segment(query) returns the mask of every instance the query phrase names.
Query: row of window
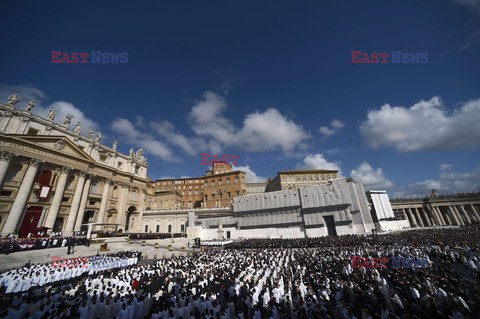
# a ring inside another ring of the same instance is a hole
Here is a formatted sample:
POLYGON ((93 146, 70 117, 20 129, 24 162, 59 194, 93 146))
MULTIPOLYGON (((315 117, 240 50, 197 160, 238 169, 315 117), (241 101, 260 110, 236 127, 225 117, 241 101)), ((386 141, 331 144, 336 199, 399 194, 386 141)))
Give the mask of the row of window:
MULTIPOLYGON (((231 198, 231 192, 227 192, 225 193, 219 192, 217 195, 216 192, 214 192, 209 195, 211 196, 210 198, 211 200, 220 199, 226 199, 231 198)), ((239 196, 241 192, 237 191, 235 192, 235 196, 239 196)), ((205 201, 209 200, 208 199, 208 194, 204 195, 205 201)))
MULTIPOLYGON (((189 180, 177 180, 173 181, 170 181, 156 182, 157 188, 161 185, 170 185, 177 184, 175 185, 182 184, 192 184, 193 182, 189 180)), ((229 184, 230 182, 230 177, 226 177, 226 183, 229 184)), ((218 181, 218 185, 222 185, 222 180, 221 177, 218 181)), ((194 180, 194 184, 201 183, 201 180, 194 180)), ((238 177, 235 177, 235 183, 238 183, 238 177)), ((213 187, 215 180, 211 180, 211 184, 213 187)), ((204 182, 205 186, 209 183, 205 180, 204 182)), ((164 191, 168 188, 164 187, 164 191)), ((192 188, 192 185, 190 185, 189 188, 192 188)), ((185 186, 183 186, 183 189, 185 189, 185 186)), ((199 186, 195 186, 196 189, 199 186)))
POLYGON ((164 185, 181 184, 191 184, 196 183, 194 184, 201 183, 201 180, 174 180, 176 181, 171 180, 170 181, 156 182, 157 186, 160 185, 164 185))
POLYGON ((283 181, 290 182, 312 181, 318 181, 323 180, 336 178, 336 174, 322 174, 320 178, 320 175, 313 175, 295 176, 297 177, 290 176, 286 176, 282 178, 283 181))
MULTIPOLYGON (((168 233, 172 233, 172 225, 169 224, 167 227, 168 227, 168 233)), ((181 233, 184 233, 185 231, 185 226, 183 223, 181 226, 181 233)), ((145 225, 144 229, 146 234, 149 230, 149 225, 145 225)), ((160 233, 160 225, 156 225, 156 233, 160 233)))

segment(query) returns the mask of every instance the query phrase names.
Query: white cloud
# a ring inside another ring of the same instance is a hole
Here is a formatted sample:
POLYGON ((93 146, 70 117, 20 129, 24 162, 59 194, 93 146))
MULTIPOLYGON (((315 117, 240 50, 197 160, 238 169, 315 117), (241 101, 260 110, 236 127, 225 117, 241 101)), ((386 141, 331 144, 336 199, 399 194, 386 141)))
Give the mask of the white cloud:
MULTIPOLYGON (((480 15, 480 0, 453 0, 453 2, 467 7, 469 11, 473 13, 473 19, 477 19, 480 15)), ((470 47, 480 42, 480 29, 477 28, 476 30, 471 33, 470 34, 467 39, 461 47, 460 46, 459 52, 464 52, 470 47)))
POLYGON ((469 7, 469 9, 475 11, 480 12, 480 0, 453 0, 454 3, 456 3, 469 7))
MULTIPOLYGON (((71 130, 77 122, 81 122, 81 133, 86 136, 88 132, 91 129, 98 132, 99 127, 98 123, 86 116, 83 111, 76 107, 71 103, 64 101, 57 101, 51 104, 43 105, 46 98, 46 96, 41 90, 29 85, 20 85, 12 86, 0 84, 0 100, 6 102, 10 94, 17 93, 21 101, 16 104, 16 108, 20 109, 24 109, 27 101, 31 100, 35 100, 35 106, 33 110, 33 113, 42 117, 46 118, 49 109, 54 109, 58 111, 58 114, 56 115, 55 122, 62 124, 67 114, 75 116, 70 125, 71 130)), ((106 135, 103 135, 105 140, 106 135)))
POLYGON ((374 169, 371 165, 366 162, 362 162, 357 168, 351 170, 350 176, 356 181, 363 183, 366 190, 380 190, 387 189, 393 187, 394 183, 386 178, 381 168, 374 169))
MULTIPOLYGON (((81 132, 83 135, 87 135, 90 129, 97 131, 99 130, 99 126, 97 122, 85 116, 84 112, 77 108, 72 104, 68 102, 63 101, 59 101, 50 105, 46 108, 41 108, 37 109, 35 113, 45 118, 47 117, 48 111, 50 109, 54 109, 58 111, 55 120, 57 123, 62 124, 67 114, 70 114, 74 116, 73 120, 69 127, 72 130, 77 122, 81 122, 81 132)), ((107 135, 103 134, 104 141, 107 135)))
POLYGON ((335 119, 333 119, 331 123, 331 128, 327 127, 328 126, 323 126, 319 128, 319 132, 322 134, 324 139, 328 139, 327 138, 336 134, 342 129, 345 127, 345 124, 339 120, 335 119))
POLYGON ((121 119, 117 118, 112 122, 111 126, 112 130, 116 133, 125 141, 130 144, 135 145, 141 148, 148 153, 152 154, 161 158, 166 161, 179 161, 179 159, 175 157, 170 149, 162 142, 158 140, 153 136, 149 134, 137 130, 134 126, 129 120, 125 119, 121 119))
POLYGON ((310 169, 333 170, 338 170, 341 176, 341 172, 340 163, 334 162, 330 162, 326 160, 323 154, 311 154, 307 156, 306 156, 301 163, 297 164, 296 168, 299 169, 310 169))
POLYGON ((471 172, 458 172, 453 170, 451 165, 447 167, 441 165, 439 174, 437 178, 420 181, 400 186, 395 189, 394 195, 398 196, 415 194, 422 195, 430 193, 433 188, 440 192, 447 192, 480 191, 480 167, 479 167, 471 172))
POLYGON ((380 109, 370 110, 365 121, 360 126, 360 130, 372 148, 392 147, 399 151, 413 151, 425 149, 475 148, 480 146, 480 103, 480 99, 471 100, 463 104, 452 112, 447 112, 440 97, 434 97, 428 101, 422 100, 410 107, 397 106, 393 107, 388 104, 383 105, 380 109))
POLYGON ((295 123, 291 120, 284 116, 276 109, 271 108, 262 113, 257 111, 246 116, 243 127, 237 135, 237 144, 247 151, 258 151, 281 150, 285 152, 290 151, 297 147, 304 140, 308 138, 308 134, 303 129, 303 127, 295 123))
POLYGON ((146 145, 148 140, 155 143, 144 146, 146 150, 163 158, 173 158, 172 152, 167 145, 160 141, 155 137, 160 136, 167 143, 179 148, 188 155, 193 156, 206 152, 221 155, 224 148, 228 147, 251 151, 263 151, 282 150, 286 154, 306 146, 303 142, 309 137, 302 127, 281 114, 278 110, 271 108, 263 112, 256 112, 246 115, 242 127, 238 128, 232 121, 222 115, 227 108, 227 103, 225 98, 213 92, 206 91, 201 100, 196 102, 187 116, 188 121, 195 136, 187 136, 178 131, 172 123, 164 120, 146 122, 144 118, 136 115, 135 124, 125 119, 117 119, 112 125, 118 133, 127 138, 127 142, 131 143, 139 141, 146 145), (145 129, 152 129, 154 134, 146 133, 145 129))
POLYGON ((280 150, 287 152, 301 145, 304 140, 309 138, 308 134, 304 131, 303 127, 295 123, 290 119, 283 115, 276 109, 270 108, 263 112, 258 111, 246 115, 241 128, 237 128, 232 121, 224 117, 223 113, 227 108, 227 102, 223 97, 213 92, 205 92, 202 100, 197 102, 190 112, 188 117, 192 130, 199 136, 208 139, 208 143, 214 143, 218 148, 222 148, 226 146, 235 147, 248 151, 260 152, 263 151, 280 150))
POLYGON ((136 118, 135 125, 137 126, 141 126, 145 125, 145 121, 144 117, 143 117, 139 115, 138 115, 134 118, 136 118))
POLYGON ((250 165, 240 166, 234 166, 233 164, 233 169, 242 171, 246 173, 246 182, 249 183, 264 182, 268 179, 266 177, 262 177, 257 175, 249 166, 250 165))
POLYGON ((233 83, 239 79, 240 79, 240 77, 231 75, 232 76, 223 76, 223 80, 219 88, 222 92, 224 95, 228 95, 233 86, 233 83))
POLYGON ((204 93, 203 100, 197 102, 188 115, 188 118, 191 123, 191 128, 197 135, 211 138, 221 144, 226 144, 230 141, 234 140, 236 129, 231 121, 222 116, 222 112, 227 109, 227 104, 225 98, 209 91, 204 93))
POLYGON ((192 143, 192 139, 190 139, 179 133, 175 131, 174 125, 167 121, 162 121, 160 122, 150 122, 149 125, 153 128, 156 133, 165 138, 168 142, 177 146, 189 155, 193 155, 197 154, 197 150, 195 148, 195 143, 192 143))
POLYGON ((349 148, 342 148, 344 149, 337 148, 333 148, 325 151, 326 154, 328 155, 332 155, 332 156, 341 154, 346 152, 349 151, 349 148))
POLYGON ((177 179, 176 177, 172 176, 167 176, 163 175, 159 177, 158 180, 173 179, 177 179))
POLYGON ((35 100, 37 105, 41 104, 41 101, 46 98, 45 94, 40 90, 32 86, 28 85, 8 85, 0 84, 0 101, 4 102, 4 103, 8 101, 8 96, 16 92, 21 101, 15 106, 18 108, 23 108, 26 102, 33 99, 35 100))
POLYGON ((449 169, 452 167, 452 164, 444 163, 445 164, 440 164, 440 170, 443 170, 441 171, 449 169))

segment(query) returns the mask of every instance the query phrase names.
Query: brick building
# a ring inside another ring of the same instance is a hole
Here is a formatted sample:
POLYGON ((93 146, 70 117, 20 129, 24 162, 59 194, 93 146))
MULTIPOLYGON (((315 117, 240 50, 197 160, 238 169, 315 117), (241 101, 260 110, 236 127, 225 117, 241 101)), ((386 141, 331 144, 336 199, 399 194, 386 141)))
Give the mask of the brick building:
POLYGON ((246 181, 244 172, 232 169, 232 165, 222 162, 213 162, 211 170, 206 171, 205 176, 194 178, 164 179, 155 181, 150 184, 150 189, 147 193, 147 205, 152 210, 161 209, 200 208, 206 208, 225 207, 230 206, 234 197, 245 194, 246 190, 246 181))

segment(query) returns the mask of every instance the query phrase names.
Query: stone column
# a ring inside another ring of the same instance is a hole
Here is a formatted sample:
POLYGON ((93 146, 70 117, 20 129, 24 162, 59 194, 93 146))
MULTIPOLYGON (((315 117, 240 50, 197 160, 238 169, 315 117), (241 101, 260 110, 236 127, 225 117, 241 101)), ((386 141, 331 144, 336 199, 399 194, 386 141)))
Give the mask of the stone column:
POLYGON ((135 217, 134 228, 132 231, 139 232, 141 232, 141 226, 143 218, 143 213, 145 206, 145 189, 140 189, 139 191, 138 204, 138 215, 135 217))
POLYGON ((418 212, 418 213, 423 219, 424 221, 424 225, 427 226, 431 226, 430 220, 426 212, 424 211, 426 210, 421 209, 421 210, 417 208, 414 209, 418 212))
POLYGON ((476 216, 474 217, 478 220, 476 221, 480 221, 480 215, 478 211, 474 206, 475 205, 470 204, 469 207, 471 211, 473 216, 476 216))
POLYGON ((471 204, 469 205, 471 212, 472 210, 472 214, 476 217, 476 219, 480 221, 480 216, 479 211, 474 207, 475 206, 471 204))
POLYGON ((449 207, 452 213, 453 214, 455 215, 459 222, 459 225, 464 226, 466 222, 464 217, 460 214, 459 213, 455 206, 456 205, 454 205, 449 206, 449 207))
POLYGON ((460 215, 458 211, 455 206, 456 205, 451 205, 453 206, 449 206, 451 207, 451 211, 456 215, 458 220, 459 220, 461 226, 464 226, 465 224, 465 220, 461 214, 460 215))
POLYGON ((27 170, 20 186, 7 218, 3 227, 2 234, 14 233, 16 229, 18 223, 24 210, 26 204, 30 196, 31 191, 36 178, 37 173, 41 162, 35 159, 33 159, 29 162, 27 170))
POLYGON ((106 209, 108 202, 109 192, 111 180, 107 179, 103 181, 104 188, 103 186, 102 200, 101 198, 100 208, 98 214, 97 223, 103 223, 105 212, 106 214, 106 209))
MULTIPOLYGON (((446 211, 448 212, 445 212, 445 216, 444 216, 449 226, 450 225, 456 225, 455 220, 451 214, 450 215, 450 211, 446 211)), ((448 207, 447 208, 448 210, 448 207)))
POLYGON ((435 206, 432 206, 433 211, 435 212, 441 223, 441 225, 447 225, 447 223, 443 216, 443 215, 439 207, 435 206))
POLYGON ((472 223, 470 218, 469 218, 468 214, 465 214, 464 211, 458 209, 457 206, 453 206, 455 210, 457 213, 458 214, 462 217, 465 222, 465 224, 469 224, 468 225, 472 223))
POLYGON ((403 209, 408 213, 408 215, 410 218, 411 223, 411 227, 417 227, 418 225, 414 215, 412 213, 409 208, 405 208, 407 209, 403 209))
POLYGON ((119 229, 122 229, 125 233, 125 217, 127 201, 129 198, 129 188, 128 184, 121 184, 122 189, 119 193, 118 202, 118 210, 117 215, 115 221, 116 224, 119 224, 119 229))
POLYGON ((84 186, 82 195, 81 202, 77 216, 75 223, 74 230, 75 232, 80 231, 81 225, 84 215, 86 206, 88 199, 88 195, 90 190, 91 180, 91 175, 88 175, 84 186))
POLYGON ((429 211, 424 208, 422 208, 423 213, 425 216, 429 227, 430 226, 434 226, 435 224, 435 222, 431 215, 429 211))
POLYGON ((14 156, 13 154, 9 152, 1 151, 0 154, 0 189, 1 189, 7 172, 11 162, 12 157, 14 156))
POLYGON ((439 226, 442 225, 442 220, 441 222, 440 218, 437 213, 433 207, 434 206, 429 206, 431 207, 430 212, 430 213, 435 224, 435 226, 439 226))
POLYGON ((66 224, 64 232, 64 235, 69 236, 73 234, 74 225, 77 216, 81 198, 85 181, 86 172, 79 172, 78 177, 72 202, 67 218, 66 224))
POLYGON ((462 225, 457 215, 456 215, 451 207, 452 206, 447 206, 448 212, 447 216, 450 216, 451 218, 451 222, 452 220, 454 224, 460 226, 462 225))
POLYGON ((416 208, 410 210, 414 210, 414 213, 417 220, 419 226, 424 227, 424 224, 418 211, 416 208))
POLYGON ((49 231, 52 231, 60 208, 63 196, 68 175, 70 169, 63 167, 59 170, 59 174, 55 189, 55 191, 46 220, 44 226, 49 228, 49 231))
POLYGON ((430 225, 431 226, 435 226, 437 225, 436 220, 433 215, 428 209, 424 208, 422 208, 422 209, 424 213, 427 217, 429 221, 430 225))
POLYGON ((475 222, 476 220, 475 216, 473 214, 471 215, 470 216, 464 207, 464 205, 459 205, 460 209, 461 212, 470 219, 471 223, 475 222))

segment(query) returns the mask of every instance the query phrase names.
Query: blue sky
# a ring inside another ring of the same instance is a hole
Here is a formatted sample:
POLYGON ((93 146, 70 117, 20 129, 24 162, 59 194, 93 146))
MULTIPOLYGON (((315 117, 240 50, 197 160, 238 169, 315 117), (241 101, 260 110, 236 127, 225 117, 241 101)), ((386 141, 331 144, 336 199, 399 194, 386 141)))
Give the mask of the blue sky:
POLYGON ((40 2, 36 1, 4 2, 0 11, 0 96, 3 100, 14 91, 24 100, 36 98, 35 113, 44 114, 49 107, 60 109, 61 115, 72 113, 82 122, 84 134, 89 128, 101 131, 106 145, 118 139, 120 151, 127 153, 130 148, 142 148, 148 157, 150 178, 200 176, 208 167, 201 165, 201 153, 239 155, 239 165, 253 182, 274 176, 280 170, 299 168, 339 168, 344 176, 351 176, 373 189, 387 189, 397 195, 428 192, 432 187, 442 191, 480 190, 480 0, 436 1, 145 1, 40 2), (51 51, 74 52, 128 52, 128 64, 51 64, 51 51), (428 53, 428 64, 351 64, 351 51, 428 53))

